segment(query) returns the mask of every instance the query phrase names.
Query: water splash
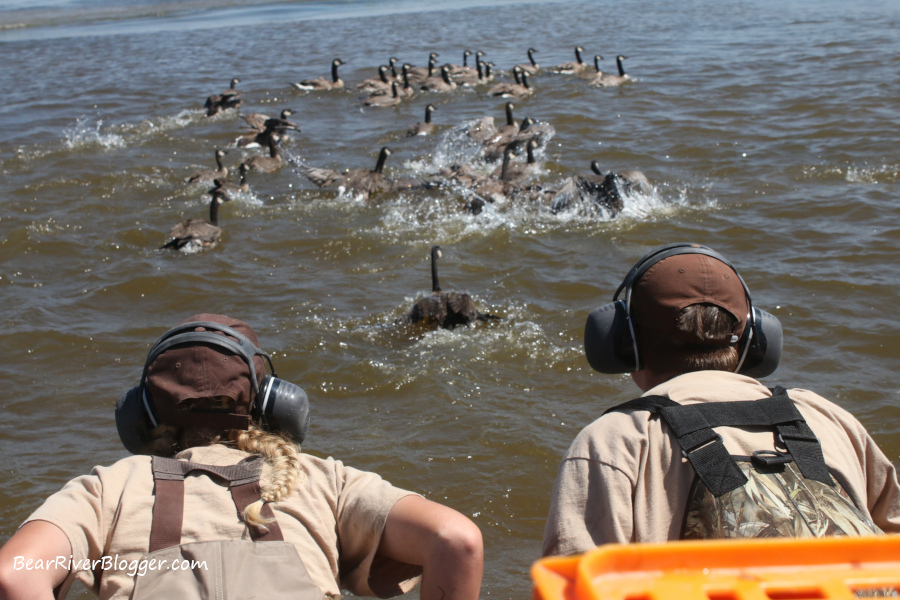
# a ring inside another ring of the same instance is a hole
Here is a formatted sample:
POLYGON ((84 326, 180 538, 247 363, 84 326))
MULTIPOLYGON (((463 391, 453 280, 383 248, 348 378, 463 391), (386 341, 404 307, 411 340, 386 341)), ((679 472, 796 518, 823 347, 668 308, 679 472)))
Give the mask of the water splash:
POLYGON ((77 119, 76 123, 73 127, 63 130, 65 146, 70 149, 82 148, 93 145, 98 145, 108 149, 111 148, 124 147, 126 144, 123 136, 115 133, 105 132, 107 133, 100 132, 104 121, 98 120, 91 126, 86 118, 82 117, 77 119))

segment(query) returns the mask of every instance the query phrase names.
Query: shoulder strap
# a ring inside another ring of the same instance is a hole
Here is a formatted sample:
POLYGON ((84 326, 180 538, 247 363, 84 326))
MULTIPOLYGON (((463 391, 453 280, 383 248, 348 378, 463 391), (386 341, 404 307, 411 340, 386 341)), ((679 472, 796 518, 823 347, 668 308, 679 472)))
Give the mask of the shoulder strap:
POLYGON ((720 426, 741 427, 771 427, 778 433, 804 477, 833 486, 819 442, 783 388, 774 388, 772 397, 751 401, 720 402, 683 405, 661 396, 646 396, 614 407, 606 411, 647 410, 662 417, 677 438, 683 454, 691 463, 701 481, 717 497, 745 484, 747 479, 725 448, 721 438, 712 428, 720 426))
MULTIPOLYGON (((152 463, 155 486, 149 552, 181 544, 184 507, 184 478, 191 471, 200 471, 216 478, 228 486, 238 514, 242 515, 249 504, 259 500, 261 491, 259 483, 262 467, 261 461, 255 459, 228 466, 216 466, 153 456, 152 463)), ((283 535, 276 519, 263 528, 248 524, 250 536, 255 541, 283 541, 283 535)), ((263 516, 269 519, 275 519, 271 506, 265 503, 261 511, 263 516)))

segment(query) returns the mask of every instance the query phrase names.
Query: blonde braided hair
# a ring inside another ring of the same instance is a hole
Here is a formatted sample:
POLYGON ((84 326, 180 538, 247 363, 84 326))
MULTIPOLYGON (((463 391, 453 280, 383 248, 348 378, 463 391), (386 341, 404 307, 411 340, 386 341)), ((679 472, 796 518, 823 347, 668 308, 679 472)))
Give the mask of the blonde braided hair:
POLYGON ((261 499, 248 505, 244 512, 245 523, 261 526, 274 520, 265 518, 260 514, 265 502, 277 502, 291 493, 300 475, 300 461, 298 448, 288 439, 280 435, 267 432, 251 424, 250 430, 231 429, 228 436, 237 449, 262 457, 273 468, 272 481, 262 490, 261 499))

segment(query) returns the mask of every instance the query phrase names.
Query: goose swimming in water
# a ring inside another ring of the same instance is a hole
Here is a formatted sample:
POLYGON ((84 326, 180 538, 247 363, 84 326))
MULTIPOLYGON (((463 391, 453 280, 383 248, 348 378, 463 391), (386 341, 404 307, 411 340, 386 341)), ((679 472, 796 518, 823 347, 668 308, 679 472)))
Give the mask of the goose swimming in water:
POLYGON ((348 193, 354 196, 361 196, 364 200, 374 193, 395 191, 403 186, 397 182, 384 176, 383 171, 386 160, 392 152, 389 147, 382 147, 376 164, 373 169, 357 169, 340 172, 335 170, 322 168, 302 167, 301 172, 315 185, 320 188, 328 187, 337 184, 340 194, 348 193))
POLYGON ((269 156, 255 156, 248 159, 241 164, 248 170, 269 173, 276 171, 284 164, 278 146, 282 137, 274 133, 268 137, 268 144, 269 156))
POLYGON ((529 48, 527 52, 529 63, 523 63, 516 65, 522 72, 527 72, 532 75, 536 74, 540 70, 540 66, 535 60, 533 54, 539 52, 533 48, 529 48))
POLYGON ((227 151, 218 148, 215 152, 215 158, 217 166, 217 170, 207 169, 198 170, 183 180, 189 184, 198 183, 211 183, 217 178, 227 178, 228 173, 228 169, 223 163, 223 158, 227 151))
POLYGON ((207 110, 207 116, 213 116, 225 110, 239 107, 242 103, 242 92, 235 86, 241 81, 237 78, 233 78, 230 83, 230 88, 219 94, 210 95, 206 100, 205 107, 207 110))
POLYGON ((586 69, 588 65, 582 60, 581 53, 585 50, 580 46, 575 46, 575 53, 576 61, 572 62, 567 62, 557 66, 551 67, 548 70, 553 73, 571 75, 580 73, 586 69))
POLYGON ((439 282, 437 262, 442 254, 439 246, 435 245, 431 250, 432 294, 416 302, 412 308, 402 320, 408 324, 420 324, 433 328, 452 329, 461 325, 468 325, 476 321, 487 321, 500 319, 500 317, 479 312, 473 300, 469 294, 450 291, 446 292, 442 290, 439 282))
POLYGON ((418 122, 407 131, 407 137, 412 137, 420 135, 428 135, 433 131, 434 127, 432 120, 432 112, 437 109, 432 104, 428 104, 425 109, 425 116, 423 122, 418 122))
POLYGON ((241 163, 239 167, 240 179, 239 183, 235 183, 223 178, 216 178, 214 181, 214 188, 208 191, 211 194, 218 190, 225 194, 227 200, 232 200, 234 195, 245 194, 250 194, 249 185, 247 181, 247 176, 248 168, 245 163, 241 163))
POLYGON ((593 80, 599 78, 604 74, 600 67, 600 62, 604 58, 599 54, 594 56, 593 62, 594 66, 594 72, 587 68, 576 76, 581 79, 593 80))
POLYGON ((604 73, 594 76, 589 83, 594 86, 601 87, 614 87, 622 85, 633 80, 624 70, 623 61, 628 58, 619 54, 616 58, 619 75, 615 75, 608 73, 604 73))
POLYGON ((435 51, 429 54, 428 67, 415 67, 411 65, 408 70, 408 78, 414 83, 418 83, 430 77, 434 77, 434 69, 439 55, 435 51))
POLYGON ((390 89, 390 85, 393 79, 388 77, 389 68, 385 64, 378 67, 378 78, 374 78, 366 79, 359 83, 356 87, 359 91, 369 94, 377 92, 384 92, 390 89))
POLYGON ((512 146, 508 146, 503 156, 503 163, 491 175, 504 182, 508 182, 519 183, 529 178, 534 174, 538 167, 534 152, 537 147, 537 143, 533 138, 527 142, 526 148, 527 154, 527 161, 524 163, 512 163, 511 158, 516 151, 512 146))
POLYGON ((420 84, 420 89, 423 91, 440 92, 448 92, 458 88, 457 83, 451 79, 447 65, 441 66, 440 77, 429 77, 420 84))
POLYGON ((646 176, 639 170, 626 170, 615 172, 603 173, 597 161, 591 161, 591 175, 578 175, 567 179, 555 194, 551 209, 554 214, 574 206, 584 208, 593 215, 601 211, 613 218, 624 209, 624 196, 635 194, 649 195, 653 193, 653 188, 646 176))
POLYGON ((169 236, 170 240, 158 249, 171 249, 191 253, 214 246, 220 238, 221 230, 218 224, 218 212, 219 206, 229 199, 223 192, 213 189, 210 205, 210 215, 208 221, 200 219, 189 219, 174 226, 171 230, 169 236))
POLYGON ((375 94, 370 96, 363 101, 363 106, 380 107, 396 106, 401 103, 403 99, 399 92, 399 87, 397 82, 391 82, 391 94, 389 95, 375 94))
POLYGON ((281 135, 291 130, 300 132, 299 126, 286 119, 296 112, 291 109, 283 109, 279 118, 273 118, 261 113, 251 113, 243 116, 245 120, 251 128, 249 132, 241 135, 236 141, 236 146, 243 148, 268 147, 269 138, 274 134, 281 135))
POLYGON ((508 97, 520 99, 532 95, 534 90, 529 84, 528 79, 528 73, 515 67, 514 73, 518 73, 517 81, 521 80, 521 83, 506 84, 502 83, 491 88, 488 93, 490 96, 508 97))
POLYGON ((332 62, 331 67, 331 74, 332 76, 330 81, 324 77, 320 77, 312 79, 307 79, 297 83, 291 83, 296 88, 304 91, 315 90, 322 90, 343 89, 344 83, 339 77, 337 68, 345 63, 339 58, 335 58, 332 62))

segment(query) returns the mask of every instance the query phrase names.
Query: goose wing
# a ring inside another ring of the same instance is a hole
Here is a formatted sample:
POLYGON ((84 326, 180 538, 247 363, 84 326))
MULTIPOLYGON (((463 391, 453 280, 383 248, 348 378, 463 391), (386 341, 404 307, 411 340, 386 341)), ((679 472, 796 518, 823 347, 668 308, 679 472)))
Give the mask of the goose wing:
POLYGON ((323 188, 328 186, 343 179, 344 175, 337 171, 325 168, 301 167, 300 172, 309 179, 312 183, 318 187, 323 188))

